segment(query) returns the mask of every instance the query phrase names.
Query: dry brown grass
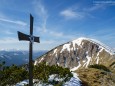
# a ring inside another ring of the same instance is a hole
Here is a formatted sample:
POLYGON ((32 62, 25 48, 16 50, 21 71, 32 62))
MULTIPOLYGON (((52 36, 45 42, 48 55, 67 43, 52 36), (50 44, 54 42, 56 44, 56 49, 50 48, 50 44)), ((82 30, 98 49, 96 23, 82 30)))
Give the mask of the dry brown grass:
POLYGON ((80 69, 76 71, 77 73, 78 75, 79 73, 79 77, 82 81, 83 82, 83 86, 115 86, 115 73, 110 73, 102 70, 91 68, 87 68, 89 69, 80 69))

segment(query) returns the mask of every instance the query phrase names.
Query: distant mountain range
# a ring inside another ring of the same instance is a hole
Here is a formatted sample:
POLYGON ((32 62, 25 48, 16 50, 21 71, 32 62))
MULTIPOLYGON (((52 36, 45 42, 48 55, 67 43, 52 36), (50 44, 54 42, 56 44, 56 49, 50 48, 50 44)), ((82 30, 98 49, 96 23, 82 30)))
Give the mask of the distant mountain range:
MULTIPOLYGON (((0 53, 0 61, 4 61, 7 63, 5 64, 9 66, 13 64, 20 65, 28 63, 29 55, 29 51, 15 50, 1 50, 0 53)), ((40 50, 42 51, 33 51, 33 60, 34 60, 39 56, 40 56, 48 51, 42 50, 44 51, 40 50)))

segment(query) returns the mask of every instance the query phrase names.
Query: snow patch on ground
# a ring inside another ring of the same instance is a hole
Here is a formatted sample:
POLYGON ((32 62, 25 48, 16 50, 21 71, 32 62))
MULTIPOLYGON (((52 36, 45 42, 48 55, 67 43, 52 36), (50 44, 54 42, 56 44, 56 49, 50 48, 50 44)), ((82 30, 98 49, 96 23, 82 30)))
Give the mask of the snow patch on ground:
POLYGON ((96 64, 100 63, 99 62, 99 56, 97 56, 97 59, 96 64))
POLYGON ((55 49, 53 55, 54 53, 57 58, 57 49, 55 49))
POLYGON ((34 65, 37 65, 37 61, 36 62, 35 60, 34 65))
MULTIPOLYGON (((65 86, 81 86, 80 82, 82 81, 79 79, 77 74, 73 72, 72 71, 73 76, 69 81, 65 82, 66 83, 62 85, 65 86)), ((48 85, 46 83, 42 83, 35 79, 33 79, 33 81, 34 85, 32 86, 53 86, 52 84, 48 84, 48 85), (36 82, 36 83, 35 84, 35 82, 36 82)), ((55 80, 56 81, 63 81, 63 78, 58 78, 56 74, 51 74, 53 75, 50 75, 48 80, 51 81, 55 80)), ((15 85, 16 86, 24 86, 28 84, 29 84, 29 80, 24 80, 20 82, 15 85)))
POLYGON ((29 82, 29 80, 24 80, 24 81, 17 83, 16 86, 23 86, 28 84, 29 82))
POLYGON ((44 60, 43 56, 38 63, 42 62, 44 60))
POLYGON ((52 82, 53 80, 56 81, 63 81, 63 78, 58 78, 57 76, 59 75, 55 74, 51 74, 53 75, 50 75, 48 81, 52 82))
POLYGON ((73 77, 69 80, 71 81, 66 82, 63 86, 81 86, 80 82, 82 81, 79 79, 77 74, 73 72, 72 71, 73 77))
POLYGON ((77 44, 79 46, 81 43, 83 39, 84 38, 79 38, 77 39, 72 41, 72 42, 75 48, 75 44, 77 44))
POLYGON ((91 58, 90 56, 89 58, 88 54, 86 57, 87 59, 86 63, 84 63, 83 68, 86 64, 86 69, 88 66, 90 62, 91 58))
POLYGON ((78 65, 78 66, 71 69, 70 70, 70 71, 74 71, 77 70, 81 65, 79 60, 78 65))
POLYGON ((84 62, 86 62, 86 60, 81 61, 84 62))
POLYGON ((56 53, 57 49, 55 49, 54 51, 54 55, 56 53))
POLYGON ((60 64, 58 61, 57 63, 58 67, 60 64))
POLYGON ((96 60, 97 58, 96 64, 100 63, 99 62, 99 53, 103 51, 103 48, 99 48, 101 49, 97 54, 96 60))
POLYGON ((59 52, 62 53, 66 48, 70 53, 70 45, 72 44, 67 43, 69 44, 64 44, 62 50, 59 52))
POLYGON ((75 57, 79 60, 81 59, 79 57, 75 57))
POLYGON ((82 39, 83 38, 79 38, 77 39, 72 41, 74 49, 75 51, 75 45, 76 43, 79 47, 81 45, 82 39))

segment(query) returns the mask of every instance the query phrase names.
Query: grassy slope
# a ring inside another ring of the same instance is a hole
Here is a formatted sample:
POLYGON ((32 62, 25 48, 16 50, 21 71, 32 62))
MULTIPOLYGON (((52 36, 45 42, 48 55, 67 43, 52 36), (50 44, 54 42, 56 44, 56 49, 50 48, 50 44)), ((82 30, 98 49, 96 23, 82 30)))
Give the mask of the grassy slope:
POLYGON ((98 69, 92 68, 89 68, 85 69, 80 69, 76 71, 77 73, 78 75, 79 73, 79 78, 81 79, 84 85, 82 86, 115 86, 115 72, 114 71, 110 72, 112 73, 108 72, 98 69))

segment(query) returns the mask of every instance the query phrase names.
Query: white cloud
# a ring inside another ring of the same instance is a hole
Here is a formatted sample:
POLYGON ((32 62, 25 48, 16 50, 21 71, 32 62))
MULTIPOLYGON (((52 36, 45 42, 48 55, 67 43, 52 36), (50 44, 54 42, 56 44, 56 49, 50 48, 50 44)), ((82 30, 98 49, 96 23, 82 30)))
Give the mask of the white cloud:
POLYGON ((0 18, 0 21, 11 23, 21 25, 23 26, 28 25, 26 23, 22 21, 12 20, 6 19, 4 18, 0 18))
POLYGON ((102 4, 95 5, 94 3, 94 5, 88 8, 84 8, 83 11, 86 12, 92 12, 93 11, 105 9, 107 6, 108 5, 102 4))
POLYGON ((66 19, 82 19, 87 17, 94 18, 95 18, 91 13, 92 11, 103 10, 110 6, 113 6, 111 5, 102 3, 98 4, 95 4, 95 2, 93 2, 92 6, 88 7, 81 7, 81 8, 77 6, 72 7, 72 6, 66 9, 61 11, 60 14, 62 16, 66 19))
POLYGON ((41 21, 41 27, 43 32, 46 32, 47 31, 46 27, 48 15, 47 10, 46 10, 44 5, 42 4, 41 0, 35 0, 34 3, 34 8, 36 13, 41 21))
POLYGON ((99 10, 103 10, 107 8, 107 7, 114 6, 115 5, 115 1, 110 1, 112 0, 108 1, 110 0, 94 0, 92 6, 87 8, 86 6, 83 10, 83 11, 88 12, 96 11, 99 10))
POLYGON ((1 38, 0 41, 0 49, 17 49, 24 50, 28 50, 28 46, 29 48, 28 43, 27 41, 21 41, 21 42, 17 39, 19 38, 9 37, 3 37, 5 38, 1 38))
POLYGON ((63 35, 63 33, 61 32, 50 31, 49 34, 55 37, 62 37, 63 35))
POLYGON ((5 33, 10 35, 11 34, 15 34, 12 32, 7 30, 5 33))
POLYGON ((113 0, 95 0, 97 1, 94 0, 93 3, 97 5, 101 5, 99 4, 103 5, 104 3, 104 5, 108 5, 112 6, 115 5, 115 1, 113 0))
POLYGON ((87 9, 87 10, 92 11, 93 11, 104 8, 104 5, 96 5, 92 6, 92 7, 87 9))
POLYGON ((14 34, 14 33, 9 30, 4 30, 0 32, 1 33, 9 35, 14 34))
MULTIPOLYGON (((48 12, 43 3, 42 0, 35 0, 33 4, 34 4, 34 8, 37 15, 38 15, 39 19, 41 19, 40 23, 39 21, 39 26, 37 26, 35 27, 37 32, 42 33, 40 34, 45 34, 45 36, 58 37, 64 36, 63 35, 63 33, 62 32, 58 32, 50 30, 46 28, 48 16, 48 12), (40 26, 40 24, 41 24, 41 25, 40 26)), ((49 43, 49 42, 48 41, 48 43, 49 43)))
POLYGON ((83 13, 82 12, 78 12, 71 9, 67 9, 62 11, 61 10, 60 15, 61 15, 65 17, 67 19, 74 19, 75 18, 76 19, 80 19, 84 17, 83 13))
POLYGON ((19 43, 19 42, 18 38, 6 37, 7 38, 3 38, 0 40, 0 44, 10 44, 15 43, 19 43))
POLYGON ((57 42, 53 40, 52 40, 43 40, 42 39, 41 44, 52 44, 57 42))

